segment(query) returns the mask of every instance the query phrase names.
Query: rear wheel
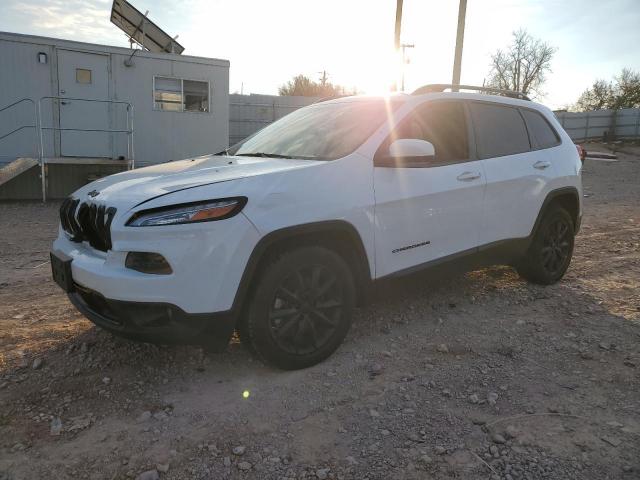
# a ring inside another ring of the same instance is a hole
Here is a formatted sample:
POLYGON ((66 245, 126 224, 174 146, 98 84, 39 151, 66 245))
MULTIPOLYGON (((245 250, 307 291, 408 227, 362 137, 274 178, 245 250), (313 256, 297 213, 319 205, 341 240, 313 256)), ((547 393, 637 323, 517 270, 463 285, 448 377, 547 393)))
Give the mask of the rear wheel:
POLYGON ((574 224, 572 218, 566 210, 556 205, 545 213, 535 233, 531 244, 524 257, 516 267, 522 277, 534 283, 546 285, 555 283, 563 277, 571 261, 574 244, 574 224))
POLYGON ((267 265, 259 275, 244 322, 239 328, 242 342, 250 344, 250 349, 266 362, 283 369, 300 369, 316 364, 330 356, 344 339, 350 327, 355 300, 355 290, 352 275, 345 261, 336 253, 323 247, 312 246, 301 248, 282 254, 267 265))

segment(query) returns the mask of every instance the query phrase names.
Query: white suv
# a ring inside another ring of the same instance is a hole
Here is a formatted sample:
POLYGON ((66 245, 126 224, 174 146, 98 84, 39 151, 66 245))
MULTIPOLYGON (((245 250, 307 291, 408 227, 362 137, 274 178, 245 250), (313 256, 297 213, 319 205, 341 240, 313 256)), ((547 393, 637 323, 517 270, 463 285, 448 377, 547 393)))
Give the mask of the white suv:
POLYGON ((243 342, 263 360, 284 369, 303 368, 324 360, 339 346, 349 329, 353 310, 376 280, 397 276, 453 260, 472 260, 471 265, 510 264, 529 281, 547 285, 560 280, 568 267, 581 217, 581 163, 573 143, 548 108, 503 91, 496 95, 444 92, 442 86, 427 86, 410 95, 341 98, 314 104, 289 114, 225 152, 138 169, 97 180, 74 193, 60 208, 61 226, 51 254, 53 276, 76 307, 94 323, 120 335, 145 341, 198 343, 223 350, 235 329, 243 342))

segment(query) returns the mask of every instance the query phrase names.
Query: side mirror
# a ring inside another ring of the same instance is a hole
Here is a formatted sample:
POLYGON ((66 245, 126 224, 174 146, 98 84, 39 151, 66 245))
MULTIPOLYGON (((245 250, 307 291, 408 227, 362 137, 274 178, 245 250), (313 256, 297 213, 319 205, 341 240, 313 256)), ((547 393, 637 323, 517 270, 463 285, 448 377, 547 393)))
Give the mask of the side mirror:
POLYGON ((375 162, 375 166, 398 168, 417 168, 429 166, 429 162, 435 158, 435 149, 432 143, 424 140, 416 139, 398 139, 390 144, 387 155, 376 156, 375 162))

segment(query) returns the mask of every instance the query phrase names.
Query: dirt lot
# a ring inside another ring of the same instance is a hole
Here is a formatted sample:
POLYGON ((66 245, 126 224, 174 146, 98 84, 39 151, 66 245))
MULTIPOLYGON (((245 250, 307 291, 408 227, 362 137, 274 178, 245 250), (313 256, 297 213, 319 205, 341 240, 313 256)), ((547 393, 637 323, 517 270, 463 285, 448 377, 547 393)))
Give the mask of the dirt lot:
POLYGON ((640 479, 640 148, 614 162, 587 160, 584 172, 586 213, 571 267, 562 283, 544 288, 525 283, 508 267, 491 268, 445 279, 422 274, 382 285, 373 304, 359 310, 347 342, 327 362, 305 371, 281 372, 262 366, 235 341, 224 354, 209 354, 196 347, 167 347, 130 343, 99 330, 75 311, 49 277, 48 251, 56 230, 57 205, 0 204, 0 479, 83 478, 208 479, 232 478, 455 479, 499 478, 508 479, 640 479))

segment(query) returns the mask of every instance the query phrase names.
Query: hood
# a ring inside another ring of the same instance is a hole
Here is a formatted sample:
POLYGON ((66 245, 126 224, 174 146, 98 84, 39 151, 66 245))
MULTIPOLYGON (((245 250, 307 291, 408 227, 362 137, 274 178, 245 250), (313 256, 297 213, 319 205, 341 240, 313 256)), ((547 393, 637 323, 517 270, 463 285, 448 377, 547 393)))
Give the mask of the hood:
POLYGON ((321 163, 316 161, 288 159, 279 159, 207 155, 202 157, 165 163, 124 172, 109 176, 93 182, 76 191, 72 196, 81 200, 90 199, 102 204, 125 203, 132 207, 144 201, 173 192, 199 186, 259 175, 264 175, 282 171, 309 167, 321 163))

